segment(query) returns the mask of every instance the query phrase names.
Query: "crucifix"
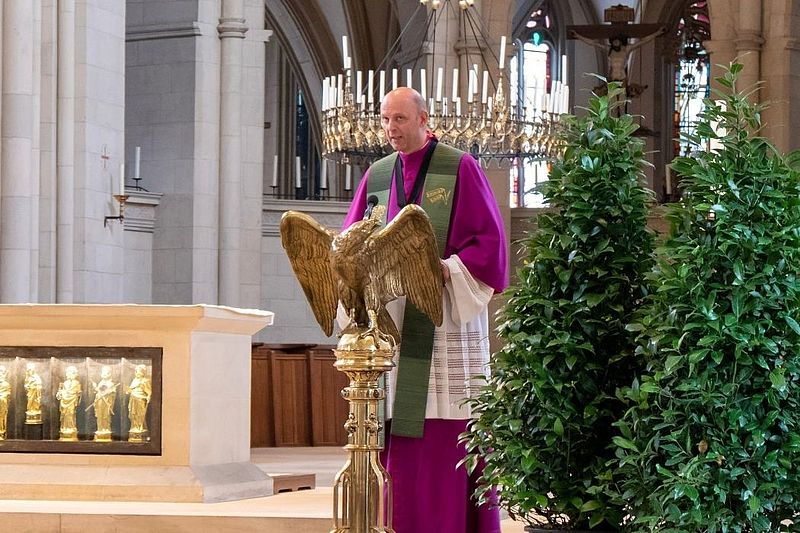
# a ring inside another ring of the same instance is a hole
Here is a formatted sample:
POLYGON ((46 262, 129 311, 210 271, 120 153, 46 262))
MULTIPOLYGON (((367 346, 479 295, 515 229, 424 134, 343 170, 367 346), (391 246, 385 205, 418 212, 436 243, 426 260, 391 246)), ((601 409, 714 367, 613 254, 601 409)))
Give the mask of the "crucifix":
POLYGON ((606 77, 607 81, 617 81, 623 84, 629 97, 638 96, 647 87, 631 83, 628 78, 628 65, 633 51, 666 32, 667 27, 662 24, 630 24, 634 19, 634 8, 619 4, 608 8, 604 12, 604 21, 609 24, 593 25, 572 25, 567 27, 569 39, 576 39, 606 51, 608 60, 608 69, 606 77), (635 38, 635 42, 630 41, 635 38))
POLYGON ((110 154, 108 152, 108 148, 106 144, 105 143, 102 147, 102 151, 100 157, 102 161, 103 169, 107 169, 107 164, 110 158, 110 154))

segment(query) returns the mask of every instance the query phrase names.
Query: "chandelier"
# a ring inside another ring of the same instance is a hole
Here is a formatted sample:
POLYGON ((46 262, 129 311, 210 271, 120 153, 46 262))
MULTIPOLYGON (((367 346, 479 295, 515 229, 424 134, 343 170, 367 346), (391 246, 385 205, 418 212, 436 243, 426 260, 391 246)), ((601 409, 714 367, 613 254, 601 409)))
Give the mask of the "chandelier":
MULTIPOLYGON (((555 158, 559 149, 557 134, 560 113, 567 113, 569 87, 560 81, 551 82, 550 91, 545 87, 535 88, 532 98, 525 100, 518 98, 516 88, 509 87, 506 61, 506 36, 501 37, 498 57, 491 51, 472 0, 460 0, 454 8, 455 0, 421 0, 417 10, 426 9, 426 25, 413 66, 420 62, 426 38, 436 43, 436 31, 447 9, 458 10, 457 17, 465 39, 467 29, 472 32, 471 38, 479 50, 478 59, 466 55, 465 64, 470 65, 466 74, 467 91, 461 86, 458 67, 437 66, 428 74, 425 68, 406 68, 405 85, 417 89, 428 104, 429 117, 428 128, 440 141, 466 151, 488 163, 509 164, 514 160, 542 160, 555 158), (490 68, 490 59, 497 68, 490 68)), ((402 75, 397 68, 388 69, 392 52, 396 51, 410 26, 409 21, 377 70, 354 71, 347 47, 347 37, 343 36, 343 69, 338 75, 326 77, 322 84, 322 151, 325 158, 348 163, 352 162, 368 164, 392 152, 381 125, 380 104, 387 91, 398 87, 402 75)), ((435 44, 433 57, 436 62, 435 44)))

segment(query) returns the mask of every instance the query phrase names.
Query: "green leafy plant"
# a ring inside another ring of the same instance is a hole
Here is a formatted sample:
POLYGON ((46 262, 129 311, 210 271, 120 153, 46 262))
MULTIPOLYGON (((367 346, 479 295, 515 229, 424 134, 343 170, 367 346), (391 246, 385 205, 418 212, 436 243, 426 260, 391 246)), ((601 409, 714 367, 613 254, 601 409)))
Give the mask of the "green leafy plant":
POLYGON ((692 141, 698 144, 712 138, 722 145, 719 149, 676 159, 671 166, 682 176, 683 200, 667 214, 673 228, 654 273, 658 287, 645 306, 641 319, 628 327, 641 333, 641 352, 649 359, 646 373, 620 395, 632 404, 619 426, 616 478, 621 496, 633 515, 632 531, 751 532, 797 531, 800 526, 783 524, 800 513, 800 283, 800 182, 796 168, 797 154, 786 157, 758 133, 761 128, 761 106, 749 103, 747 93, 737 92, 736 80, 742 66, 734 62, 717 81, 726 90, 713 92, 716 100, 709 100, 692 141))
POLYGON ((514 517, 534 526, 568 529, 613 528, 621 523, 623 513, 600 492, 602 480, 610 475, 606 464, 612 457, 612 424, 622 416, 624 404, 615 397, 616 387, 629 384, 641 369, 634 352, 634 336, 624 328, 648 290, 644 274, 652 268, 653 235, 646 227, 647 207, 652 195, 643 185, 643 142, 632 135, 638 127, 630 115, 620 115, 624 91, 617 83, 608 84, 608 95, 592 97, 583 117, 565 116, 562 137, 565 147, 564 156, 554 165, 544 194, 553 210, 538 217, 538 229, 527 238, 528 257, 518 274, 519 281, 507 291, 507 303, 500 314, 499 334, 505 345, 491 360, 491 378, 471 405, 479 414, 463 437, 469 450, 468 467, 484 464, 478 498, 486 501, 495 486, 500 504, 514 517))

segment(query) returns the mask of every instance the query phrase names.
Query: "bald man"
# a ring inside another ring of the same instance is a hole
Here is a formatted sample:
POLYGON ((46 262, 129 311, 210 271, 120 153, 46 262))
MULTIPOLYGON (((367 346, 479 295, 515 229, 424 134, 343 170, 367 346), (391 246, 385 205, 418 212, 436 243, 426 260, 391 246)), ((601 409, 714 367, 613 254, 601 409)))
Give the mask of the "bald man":
POLYGON ((364 215, 368 197, 374 195, 387 207, 387 222, 409 203, 421 204, 437 229, 445 288, 443 300, 444 324, 436 328, 410 304, 390 310, 402 334, 397 366, 387 377, 387 434, 383 461, 393 480, 393 523, 397 533, 500 533, 497 508, 477 507, 471 497, 475 482, 458 463, 466 454, 464 447, 458 444, 458 435, 465 430, 472 411, 463 401, 474 395, 483 382, 474 376, 486 374, 489 355, 488 301, 507 286, 508 270, 505 233, 497 204, 487 179, 473 156, 438 142, 428 129, 428 112, 424 98, 412 88, 402 87, 387 93, 381 105, 381 122, 388 141, 396 152, 372 164, 359 185, 343 226, 348 227, 364 215))

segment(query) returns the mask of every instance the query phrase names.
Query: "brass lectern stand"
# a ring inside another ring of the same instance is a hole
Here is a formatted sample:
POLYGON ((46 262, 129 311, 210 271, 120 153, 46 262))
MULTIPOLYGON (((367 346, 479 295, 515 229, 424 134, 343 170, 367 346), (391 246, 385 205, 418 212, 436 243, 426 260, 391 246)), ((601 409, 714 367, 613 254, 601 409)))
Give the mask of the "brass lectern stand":
POLYGON ((379 438, 382 425, 378 411, 379 401, 384 399, 386 393, 379 383, 380 377, 393 368, 394 343, 365 332, 365 328, 354 326, 343 332, 335 352, 337 360, 334 366, 350 378, 350 385, 342 390, 342 395, 349 403, 349 415, 345 425, 348 436, 348 444, 344 447, 348 452, 348 460, 336 476, 334 486, 334 528, 330 533, 392 533, 392 494, 391 479, 379 459, 379 453, 383 447, 379 438))
POLYGON ((379 384, 380 377, 394 366, 395 343, 401 336, 384 305, 403 295, 438 326, 442 324, 442 272, 433 229, 425 212, 417 205, 407 205, 386 227, 382 227, 386 208, 373 196, 364 218, 340 233, 325 228, 308 215, 291 211, 284 213, 281 223, 281 239, 293 269, 315 315, 326 336, 332 336, 338 301, 349 315, 350 323, 342 332, 336 351, 336 368, 349 376, 350 385, 341 392, 350 405, 349 415, 345 425, 348 435, 348 461, 336 477, 334 496, 334 528, 330 533, 393 533, 391 512, 392 494, 390 477, 380 462, 379 453, 382 447, 379 437, 382 425, 378 411, 379 401, 385 398, 385 391, 379 384))

